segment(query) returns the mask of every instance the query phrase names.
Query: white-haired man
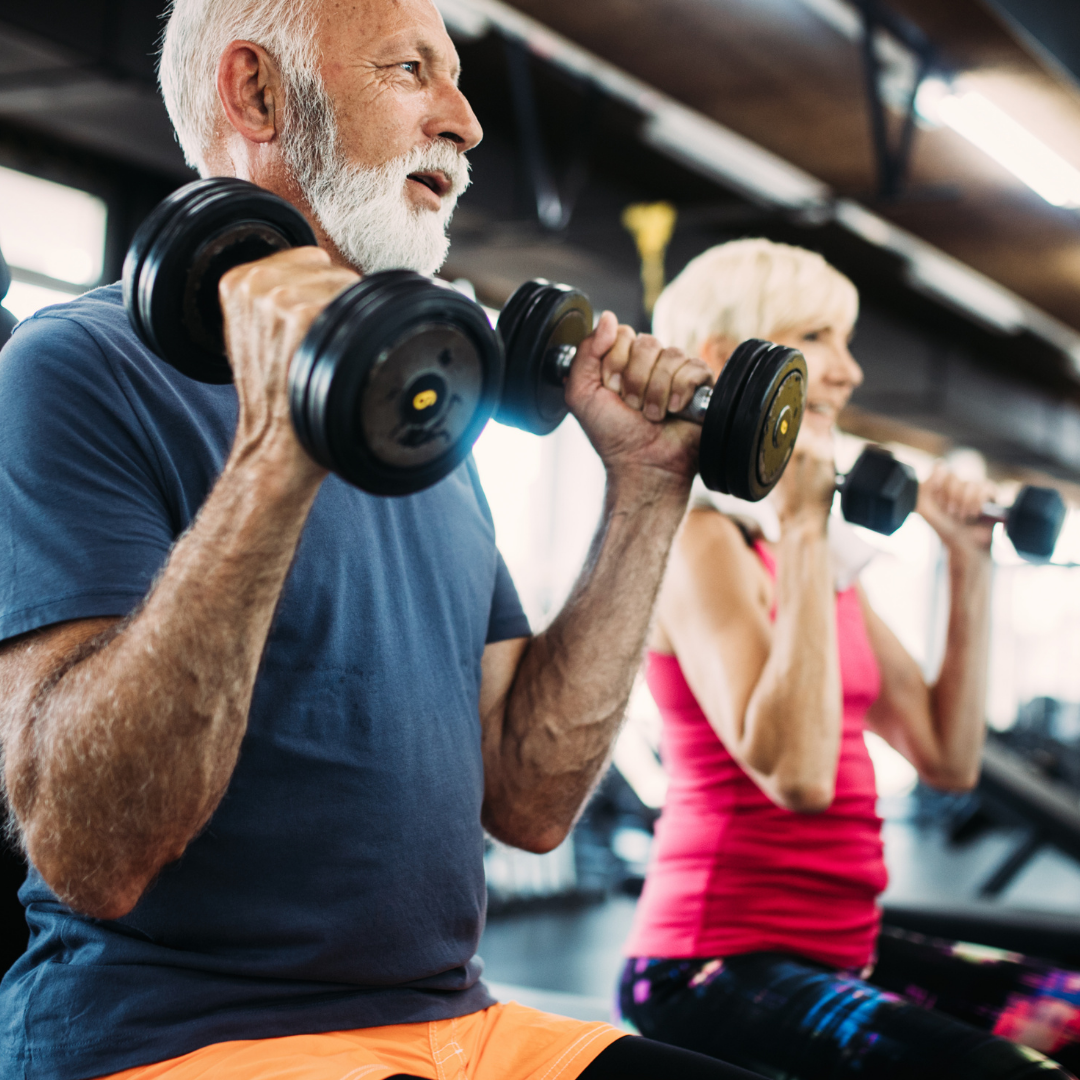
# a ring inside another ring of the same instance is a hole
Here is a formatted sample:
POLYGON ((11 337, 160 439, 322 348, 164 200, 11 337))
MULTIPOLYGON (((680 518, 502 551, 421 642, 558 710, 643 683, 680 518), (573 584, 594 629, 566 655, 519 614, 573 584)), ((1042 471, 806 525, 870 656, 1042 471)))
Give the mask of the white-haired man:
POLYGON ((162 55, 162 88, 187 156, 205 174, 241 176, 287 197, 309 217, 321 243, 230 272, 220 288, 235 386, 197 385, 146 352, 126 322, 117 285, 40 314, 17 330, 0 366, 0 717, 7 802, 32 868, 22 893, 33 941, 0 988, 0 1075, 34 1080, 81 1080, 88 1077, 373 1080, 394 1076, 484 1080, 737 1075, 723 1065, 619 1032, 491 1001, 474 955, 484 915, 483 827, 513 845, 547 851, 563 840, 605 760, 628 694, 668 549, 686 507, 697 444, 692 425, 658 422, 708 378, 706 367, 604 318, 576 358, 567 396, 609 471, 602 525, 576 591, 550 629, 532 638, 502 561, 471 461, 434 488, 404 499, 375 499, 327 475, 302 452, 288 421, 285 372, 294 349, 320 308, 363 273, 397 265, 433 273, 446 254, 445 224, 466 181, 465 155, 482 133, 457 84, 457 56, 431 0, 175 0, 162 55))

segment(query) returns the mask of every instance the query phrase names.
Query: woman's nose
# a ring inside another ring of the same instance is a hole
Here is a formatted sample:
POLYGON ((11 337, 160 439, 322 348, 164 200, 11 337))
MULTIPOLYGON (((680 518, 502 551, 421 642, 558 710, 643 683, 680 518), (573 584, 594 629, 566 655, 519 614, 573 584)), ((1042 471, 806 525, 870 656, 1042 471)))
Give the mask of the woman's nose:
POLYGON ((864 381, 864 374, 861 367, 847 346, 843 345, 834 350, 834 357, 833 362, 830 366, 830 376, 833 381, 851 386, 852 389, 857 388, 864 381))

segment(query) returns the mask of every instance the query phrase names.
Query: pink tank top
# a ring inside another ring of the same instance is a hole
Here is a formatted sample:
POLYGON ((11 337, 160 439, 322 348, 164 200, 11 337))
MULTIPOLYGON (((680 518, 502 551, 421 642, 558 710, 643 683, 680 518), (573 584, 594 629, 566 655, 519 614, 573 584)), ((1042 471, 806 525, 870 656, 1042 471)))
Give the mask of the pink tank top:
MULTIPOLYGON (((834 800, 826 812, 811 815, 787 811, 773 804, 732 758, 708 722, 673 656, 649 653, 646 680, 663 716, 662 756, 670 781, 663 813, 657 825, 653 854, 626 954, 635 957, 678 958, 719 957, 763 950, 795 953, 839 968, 860 969, 873 958, 880 917, 876 899, 887 885, 873 768, 863 737, 865 714, 880 690, 880 671, 869 641, 856 589, 836 594, 836 612, 843 699, 843 727, 834 800)), ((777 564, 760 542, 754 548, 774 580, 777 564)))

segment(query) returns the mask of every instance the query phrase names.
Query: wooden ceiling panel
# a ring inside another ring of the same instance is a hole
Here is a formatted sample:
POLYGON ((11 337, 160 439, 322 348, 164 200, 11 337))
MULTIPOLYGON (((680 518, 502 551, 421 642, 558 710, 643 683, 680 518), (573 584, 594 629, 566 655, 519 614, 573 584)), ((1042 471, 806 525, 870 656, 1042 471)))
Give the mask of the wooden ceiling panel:
MULTIPOLYGON (((914 156, 910 197, 892 205, 873 202, 876 179, 859 46, 797 0, 514 0, 514 5, 601 56, 820 178, 842 194, 868 201, 875 210, 1012 289, 1059 318, 1080 329, 1080 214, 1051 207, 980 151, 951 130, 921 131, 914 156), (926 198, 928 191, 953 188, 953 198, 926 198)), ((973 72, 980 89, 1080 167, 1080 96, 1013 35, 1008 25, 979 0, 894 0, 894 8, 916 23, 952 63, 973 72)))

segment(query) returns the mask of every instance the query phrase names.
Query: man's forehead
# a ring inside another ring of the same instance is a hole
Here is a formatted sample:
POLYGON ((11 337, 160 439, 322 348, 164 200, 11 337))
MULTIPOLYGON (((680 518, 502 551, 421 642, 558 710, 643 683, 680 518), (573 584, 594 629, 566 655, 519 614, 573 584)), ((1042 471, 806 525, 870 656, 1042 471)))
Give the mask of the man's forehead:
POLYGON ((440 14, 432 0, 324 0, 322 16, 324 35, 338 44, 367 51, 392 53, 403 49, 415 51, 425 61, 447 66, 456 77, 460 66, 456 50, 445 28, 440 14))

